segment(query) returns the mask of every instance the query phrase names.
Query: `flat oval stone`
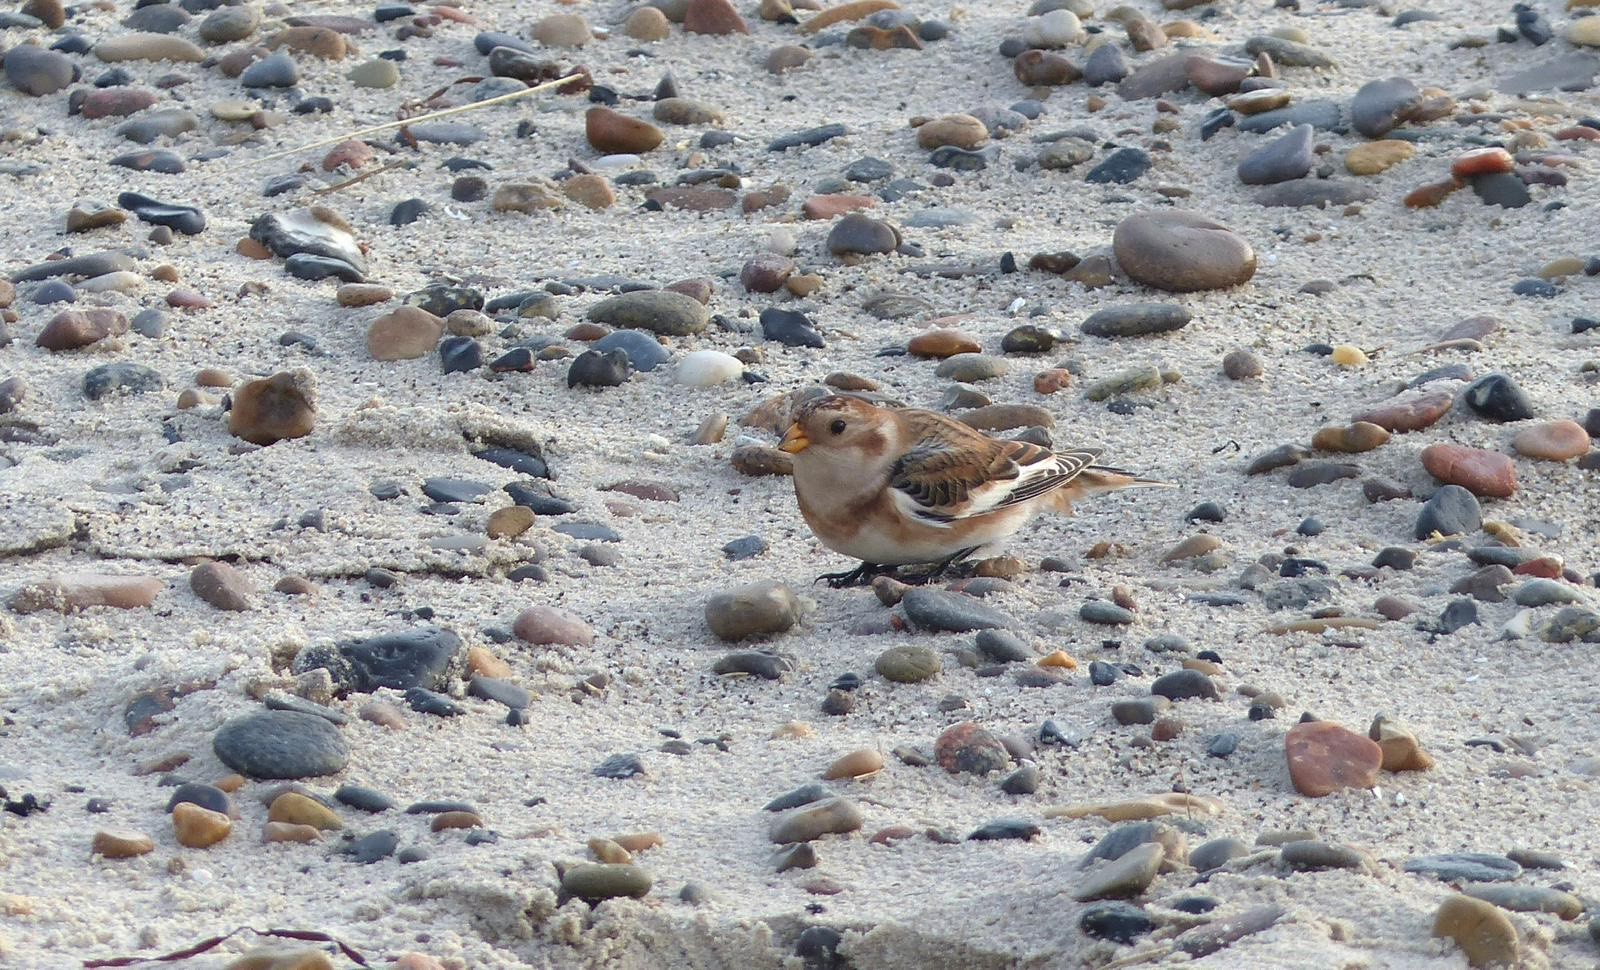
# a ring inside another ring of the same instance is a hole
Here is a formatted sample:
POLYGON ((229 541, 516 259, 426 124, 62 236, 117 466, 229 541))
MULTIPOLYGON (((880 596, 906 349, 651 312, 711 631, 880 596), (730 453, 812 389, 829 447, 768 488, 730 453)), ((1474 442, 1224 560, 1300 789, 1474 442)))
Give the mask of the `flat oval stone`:
POLYGON ((338 728, 325 719, 314 715, 287 711, 266 711, 230 720, 218 731, 213 740, 213 748, 219 759, 230 768, 251 777, 266 779, 293 779, 333 774, 343 770, 349 760, 349 748, 338 728))
POLYGON ((1376 783, 1382 760, 1382 750, 1376 742, 1331 722, 1316 721, 1297 723, 1285 736, 1285 751, 1291 780, 1296 790, 1310 797, 1321 797, 1346 788, 1372 788, 1376 783))
POLYGON ((649 873, 632 864, 618 863, 586 863, 573 866, 566 870, 561 881, 561 889, 566 894, 593 903, 614 898, 642 898, 648 894, 653 884, 653 879, 649 873))
POLYGON ((853 802, 841 797, 832 797, 793 809, 774 819, 769 829, 769 837, 773 843, 783 844, 813 841, 827 834, 841 834, 859 830, 865 822, 860 810, 853 802))
POLYGON ((1421 454, 1421 461, 1425 469, 1439 481, 1463 487, 1479 497, 1510 497, 1517 489, 1516 467, 1511 459, 1504 454, 1448 443, 1438 443, 1425 448, 1421 454))
POLYGON ((904 594, 901 604, 912 623, 926 630, 963 633, 985 629, 1016 628, 1016 621, 997 610, 982 604, 974 597, 935 589, 915 588, 904 594))
POLYGON ((1367 82, 1359 89, 1350 104, 1351 126, 1359 133, 1368 138, 1381 138, 1407 119, 1408 114, 1422 98, 1421 92, 1413 82, 1404 77, 1390 77, 1367 82))
POLYGON ((880 655, 875 662, 875 670, 887 680, 900 683, 918 683, 936 677, 942 668, 938 655, 928 648, 914 645, 904 645, 889 648, 880 655))
POLYGON ((671 336, 687 336, 703 332, 709 321, 709 311, 702 303, 684 294, 666 290, 640 290, 621 294, 599 302, 590 308, 587 315, 590 320, 616 327, 640 329, 671 336))
POLYGON ((1496 883, 1513 881, 1522 874, 1522 866, 1506 857, 1487 853, 1473 853, 1467 852, 1430 855, 1412 858, 1405 863, 1404 870, 1415 874, 1431 876, 1445 882, 1463 881, 1496 883))
POLYGON ((1356 414, 1353 420, 1373 423, 1393 433, 1402 433, 1421 430, 1431 426, 1448 412, 1454 401, 1454 397, 1449 391, 1421 391, 1402 396, 1356 414))
POLYGON ((1475 531, 1482 526, 1482 514, 1480 505, 1471 491, 1457 484, 1446 484, 1436 491, 1424 504, 1419 513, 1414 533, 1418 540, 1427 540, 1436 533, 1445 536, 1467 534, 1475 531))
POLYGON ((1175 304, 1153 303, 1136 303, 1102 309, 1093 314, 1082 324, 1082 332, 1092 336, 1114 338, 1151 335, 1176 331, 1186 326, 1192 317, 1188 309, 1175 304))
POLYGON ((1540 423, 1519 431, 1511 443, 1518 453, 1531 458, 1561 462, 1587 454, 1591 445, 1590 436, 1583 426, 1570 419, 1540 423))
POLYGON ((1270 185, 1302 178, 1310 172, 1315 162, 1313 147, 1314 128, 1303 124, 1295 127, 1287 133, 1254 150, 1239 162, 1236 170, 1240 181, 1247 185, 1270 185))
POLYGON ((893 252, 901 243, 900 233, 890 224, 855 211, 840 218, 830 230, 826 242, 828 252, 836 256, 845 255, 878 254, 893 252))
POLYGON ((719 638, 728 642, 736 642, 754 636, 767 636, 788 631, 798 620, 800 607, 799 600, 787 585, 774 579, 745 585, 730 591, 716 594, 707 600, 704 613, 708 627, 719 638))
POLYGON ((1117 261, 1130 278, 1156 288, 1176 292, 1186 292, 1232 287, 1248 281, 1256 270, 1256 255, 1248 243, 1221 223, 1207 217, 1189 212, 1145 210, 1126 217, 1113 233, 1113 248, 1117 261))

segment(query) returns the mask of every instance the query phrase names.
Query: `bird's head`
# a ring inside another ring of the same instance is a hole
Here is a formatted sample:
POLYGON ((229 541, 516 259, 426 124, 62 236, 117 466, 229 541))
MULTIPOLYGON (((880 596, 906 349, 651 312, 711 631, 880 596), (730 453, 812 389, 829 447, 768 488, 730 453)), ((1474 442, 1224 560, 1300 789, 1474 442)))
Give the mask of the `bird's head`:
POLYGON ((868 465, 882 459, 892 446, 895 423, 894 413, 857 398, 844 395, 832 395, 808 400, 796 410, 793 421, 779 445, 780 449, 802 460, 824 460, 868 465))

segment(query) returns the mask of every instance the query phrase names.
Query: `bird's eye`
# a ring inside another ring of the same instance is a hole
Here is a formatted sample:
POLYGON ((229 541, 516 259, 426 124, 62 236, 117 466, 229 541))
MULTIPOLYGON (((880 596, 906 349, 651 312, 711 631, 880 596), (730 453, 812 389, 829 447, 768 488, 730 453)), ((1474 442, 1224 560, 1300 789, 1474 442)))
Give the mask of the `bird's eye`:
POLYGON ((846 428, 846 421, 839 419, 832 422, 830 426, 830 430, 832 434, 837 435, 842 434, 846 428))

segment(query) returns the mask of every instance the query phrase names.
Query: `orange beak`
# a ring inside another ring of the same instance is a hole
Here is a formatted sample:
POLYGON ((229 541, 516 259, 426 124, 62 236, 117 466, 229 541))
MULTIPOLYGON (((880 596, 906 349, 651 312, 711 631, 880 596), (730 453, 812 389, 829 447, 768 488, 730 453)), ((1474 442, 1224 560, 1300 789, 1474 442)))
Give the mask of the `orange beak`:
POLYGON ((780 450, 792 454, 797 454, 807 449, 812 444, 798 423, 793 423, 787 430, 778 446, 780 450))

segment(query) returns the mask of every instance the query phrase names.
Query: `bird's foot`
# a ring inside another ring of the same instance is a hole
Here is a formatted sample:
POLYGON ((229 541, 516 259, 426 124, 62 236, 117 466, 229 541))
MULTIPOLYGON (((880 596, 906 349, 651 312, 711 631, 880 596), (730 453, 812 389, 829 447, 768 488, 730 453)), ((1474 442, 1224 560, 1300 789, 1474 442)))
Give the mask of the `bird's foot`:
POLYGON ((863 562, 856 569, 844 572, 823 574, 814 579, 814 584, 825 582, 830 588, 839 589, 868 584, 878 575, 893 572, 895 567, 863 562))
POLYGON ((896 578, 907 585, 925 585, 942 579, 954 571, 959 571, 958 567, 980 547, 970 547, 932 565, 927 569, 920 572, 898 574, 896 578))

